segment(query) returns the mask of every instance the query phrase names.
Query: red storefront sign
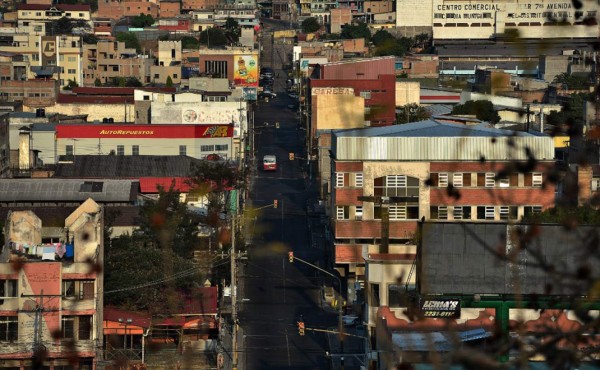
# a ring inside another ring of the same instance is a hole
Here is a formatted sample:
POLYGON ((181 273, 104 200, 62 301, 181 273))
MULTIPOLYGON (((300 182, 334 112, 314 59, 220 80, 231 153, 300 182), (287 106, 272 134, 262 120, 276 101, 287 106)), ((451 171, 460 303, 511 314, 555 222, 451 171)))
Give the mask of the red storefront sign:
POLYGON ((111 138, 154 138, 158 139, 181 138, 221 138, 233 136, 233 125, 227 125, 143 125, 139 124, 123 125, 89 125, 56 125, 56 139, 111 138))

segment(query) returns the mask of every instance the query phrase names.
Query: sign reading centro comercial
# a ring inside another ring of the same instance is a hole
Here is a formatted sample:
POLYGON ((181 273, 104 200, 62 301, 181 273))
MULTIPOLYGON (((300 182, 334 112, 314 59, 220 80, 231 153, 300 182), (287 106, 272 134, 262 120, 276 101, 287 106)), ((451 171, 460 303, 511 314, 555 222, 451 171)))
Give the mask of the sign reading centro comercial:
POLYGON ((224 138, 233 136, 233 126, 229 125, 192 125, 188 124, 180 125, 171 124, 161 125, 96 125, 89 124, 87 125, 56 125, 56 135, 57 139, 112 138, 150 139, 174 139, 197 138, 224 138))
POLYGON ((421 305, 421 310, 423 317, 428 318, 460 318, 461 309, 459 300, 424 300, 421 305))

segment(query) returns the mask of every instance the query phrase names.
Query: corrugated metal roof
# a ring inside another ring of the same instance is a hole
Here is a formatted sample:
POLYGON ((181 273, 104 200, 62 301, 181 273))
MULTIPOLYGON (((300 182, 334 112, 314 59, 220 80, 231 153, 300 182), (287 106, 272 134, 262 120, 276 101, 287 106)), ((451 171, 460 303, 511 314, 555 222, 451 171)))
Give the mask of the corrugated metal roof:
POLYGON ((550 160, 554 158, 554 146, 553 139, 548 136, 536 136, 528 133, 498 129, 487 127, 483 124, 473 125, 466 125, 451 123, 444 123, 432 119, 424 121, 392 126, 334 131, 334 147, 337 160, 388 160, 407 161, 456 160, 475 161, 483 159, 490 160, 527 160, 526 147, 535 158, 542 160, 550 160))
POLYGON ((109 178, 113 179, 122 178, 128 179, 144 177, 189 177, 192 173, 194 169, 194 165, 203 162, 201 160, 185 156, 121 156, 77 155, 72 163, 58 163, 56 169, 54 176, 64 178, 109 178))
POLYGON ((139 182, 132 180, 115 180, 99 179, 91 181, 76 179, 3 179, 0 183, 0 202, 37 202, 41 201, 58 202, 84 201, 90 198, 97 202, 130 202, 136 199, 139 186, 139 182))

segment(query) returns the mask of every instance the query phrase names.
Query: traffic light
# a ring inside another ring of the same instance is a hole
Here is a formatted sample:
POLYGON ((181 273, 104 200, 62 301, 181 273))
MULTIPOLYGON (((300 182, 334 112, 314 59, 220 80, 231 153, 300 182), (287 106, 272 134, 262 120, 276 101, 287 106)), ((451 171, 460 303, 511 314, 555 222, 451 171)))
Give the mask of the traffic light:
POLYGON ((300 337, 305 335, 305 323, 302 321, 298 321, 297 323, 298 325, 298 329, 300 337))
POLYGON ((292 161, 294 160, 295 156, 295 154, 291 152, 289 154, 289 160, 292 161))
POLYGON ((280 128, 278 120, 276 123, 275 121, 275 125, 278 130, 279 126, 280 128))
POLYGON ((294 256, 293 251, 289 251, 288 254, 289 262, 292 263, 294 262, 294 256))
POLYGON ((278 201, 276 198, 273 202, 273 208, 276 208, 274 209, 278 208, 278 201))

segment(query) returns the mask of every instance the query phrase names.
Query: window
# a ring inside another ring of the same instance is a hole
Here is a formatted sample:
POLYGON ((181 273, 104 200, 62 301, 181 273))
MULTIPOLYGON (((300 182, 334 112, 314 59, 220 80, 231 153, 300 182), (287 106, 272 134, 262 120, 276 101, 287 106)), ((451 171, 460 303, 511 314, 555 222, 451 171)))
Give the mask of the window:
POLYGON ((531 216, 532 214, 541 213, 542 211, 542 207, 540 206, 525 206, 524 209, 524 216, 531 216))
POLYGON ((124 145, 117 145, 117 155, 123 156, 125 153, 124 149, 124 145))
POLYGON ((66 145, 65 148, 65 152, 66 156, 73 156, 74 154, 74 152, 73 145, 66 145))
POLYGON ((499 187, 504 188, 506 188, 510 186, 510 177, 503 177, 498 179, 499 185, 499 187))
POLYGON ((68 59, 69 62, 76 62, 77 58, 75 57, 69 56, 68 59))
POLYGON ((200 147, 202 152, 213 152, 214 150, 214 145, 201 145, 201 147, 200 147))
POLYGON ((336 188, 340 188, 344 187, 344 173, 337 172, 336 175, 336 181, 335 186, 336 188))
POLYGON ((533 173, 532 176, 532 186, 535 187, 541 187, 543 182, 543 180, 542 173, 533 173))
POLYGON ((133 145, 132 148, 132 155, 135 156, 139 156, 139 145, 133 145))
POLYGON ((31 58, 33 62, 34 61, 39 61, 39 54, 32 54, 31 58))
POLYGON ((0 316, 0 342, 6 341, 11 342, 18 340, 18 316, 0 316))
POLYGON ((593 178, 591 184, 591 190, 594 191, 599 191, 600 189, 600 178, 593 178))
POLYGON ((61 322, 61 334, 63 339, 75 339, 74 336, 74 328, 75 316, 63 316, 61 322))
MULTIPOLYGON (((374 195, 384 197, 399 197, 404 198, 398 201, 391 202, 389 206, 389 220, 396 220, 418 219, 419 215, 419 179, 403 175, 390 175, 374 179, 374 195)), ((374 210, 374 219, 382 219, 382 206, 375 203, 374 210)))
POLYGON ((8 279, 6 280, 0 280, 0 305, 4 303, 4 299, 2 298, 9 297, 17 297, 18 295, 18 280, 16 279, 8 279))
POLYGON ((477 209, 477 219, 480 220, 495 220, 495 207, 493 206, 478 206, 477 209))
POLYGON ((76 74, 76 69, 68 69, 68 74, 76 74))
POLYGON ((360 92, 360 96, 364 98, 365 99, 371 99, 371 91, 369 90, 364 90, 360 92))
POLYGON ((432 219, 447 220, 448 218, 448 210, 447 206, 431 206, 430 209, 430 218, 432 219))
POLYGON ((471 218, 471 207, 469 206, 454 206, 453 211, 453 216, 454 220, 470 220, 471 218))
POLYGON ((438 187, 447 187, 448 185, 448 173, 439 173, 438 176, 438 187))
POLYGON ((501 206, 499 207, 499 211, 500 219, 503 220, 516 220, 518 217, 518 207, 516 206, 501 206))
MULTIPOLYGON (((63 62, 64 60, 64 54, 60 54, 62 55, 59 55, 59 61, 63 62)), ((64 69, 61 71, 64 72, 64 69)))
POLYGON ((363 206, 356 206, 354 209, 354 219, 361 221, 363 217, 363 206))
POLYGON ((337 220, 347 220, 349 217, 349 207, 347 206, 337 206, 336 209, 337 220))
POLYGON ((485 187, 495 187, 495 174, 493 173, 485 173, 485 187))
POLYGON ((228 149, 228 145, 226 144, 222 144, 224 145, 215 145, 215 151, 227 151, 228 149))
POLYGON ((392 308, 396 307, 406 307, 407 303, 405 297, 406 297, 405 292, 405 287, 400 285, 392 284, 388 284, 388 306, 392 308))
POLYGON ((380 305, 380 289, 379 284, 371 283, 370 286, 370 306, 373 307, 379 307, 380 305))
POLYGON ((92 321, 92 315, 82 315, 80 316, 63 316, 61 322, 62 324, 61 329, 62 339, 69 339, 90 340, 92 337, 92 330, 93 326, 92 321))
POLYGON ((361 172, 359 173, 355 173, 355 187, 363 187, 363 173, 361 172))
POLYGON ((143 98, 144 101, 148 101, 150 100, 150 96, 148 95, 144 95, 143 98))
POLYGON ((80 300, 85 300, 94 299, 95 292, 94 289, 94 280, 63 280, 63 298, 72 298, 80 300))
POLYGON ((186 146, 184 145, 180 145, 179 148, 179 155, 184 156, 188 155, 187 154, 186 146))
POLYGON ((463 174, 461 173, 453 173, 453 178, 452 183, 454 187, 463 187, 463 174))

